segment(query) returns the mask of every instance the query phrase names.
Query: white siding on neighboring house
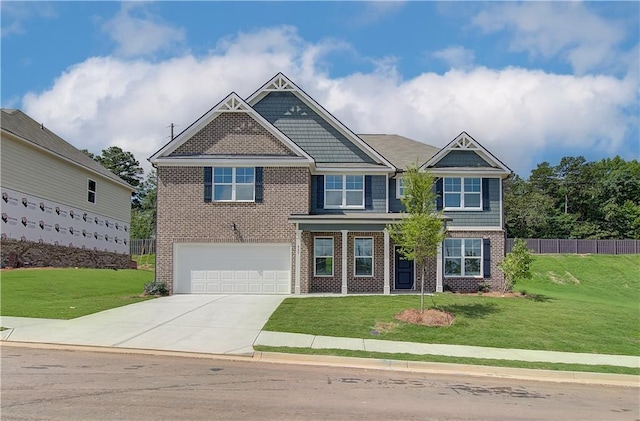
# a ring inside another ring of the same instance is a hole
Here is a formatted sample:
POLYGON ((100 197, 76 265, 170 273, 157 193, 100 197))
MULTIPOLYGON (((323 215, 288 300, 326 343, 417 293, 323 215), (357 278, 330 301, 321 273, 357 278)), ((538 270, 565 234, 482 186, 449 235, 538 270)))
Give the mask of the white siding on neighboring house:
POLYGON ((1 167, 1 186, 20 192, 47 199, 109 218, 120 220, 130 224, 130 190, 102 176, 63 159, 55 156, 25 142, 2 135, 1 167), (87 198, 87 184, 89 178, 97 182, 96 203, 90 203, 87 198))

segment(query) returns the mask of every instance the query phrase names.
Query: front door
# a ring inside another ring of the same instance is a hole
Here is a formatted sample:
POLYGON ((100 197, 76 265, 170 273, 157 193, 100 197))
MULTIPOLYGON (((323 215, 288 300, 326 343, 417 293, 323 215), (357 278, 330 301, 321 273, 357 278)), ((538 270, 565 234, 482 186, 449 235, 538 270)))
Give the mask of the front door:
POLYGON ((414 280, 414 261, 404 259, 402 255, 399 252, 399 247, 395 247, 395 290, 404 289, 409 289, 413 288, 414 280))

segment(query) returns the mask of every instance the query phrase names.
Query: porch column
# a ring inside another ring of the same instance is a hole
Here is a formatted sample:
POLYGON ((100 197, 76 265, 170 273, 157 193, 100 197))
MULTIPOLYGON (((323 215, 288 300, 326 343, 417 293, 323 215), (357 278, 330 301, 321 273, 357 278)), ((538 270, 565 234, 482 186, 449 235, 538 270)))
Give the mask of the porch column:
POLYGON ((300 295, 301 293, 301 241, 302 231, 296 228, 295 252, 295 274, 294 295, 300 295))
POLYGON ((442 247, 443 243, 438 244, 436 260, 437 265, 436 278, 437 283, 436 284, 436 292, 443 292, 443 264, 442 247))
POLYGON ((348 292, 347 278, 348 272, 348 266, 347 261, 348 263, 347 250, 348 244, 347 236, 348 230, 341 230, 342 236, 342 294, 346 295, 348 292))
POLYGON ((384 230, 384 290, 384 294, 390 294, 390 259, 389 255, 390 249, 390 243, 389 232, 386 227, 384 230))

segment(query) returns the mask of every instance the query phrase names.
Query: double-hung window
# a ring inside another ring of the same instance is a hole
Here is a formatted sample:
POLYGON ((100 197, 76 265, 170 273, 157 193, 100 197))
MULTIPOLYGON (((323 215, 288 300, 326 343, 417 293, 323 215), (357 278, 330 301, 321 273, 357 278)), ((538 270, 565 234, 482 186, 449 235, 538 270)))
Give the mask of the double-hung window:
POLYGON ((396 198, 401 199, 399 198, 404 198, 405 194, 405 181, 404 177, 400 177, 396 179, 396 198))
POLYGON ((215 167, 213 170, 213 201, 239 201, 250 202, 255 200, 255 169, 251 167, 215 167))
POLYGON ((314 239, 314 276, 333 276, 333 264, 334 242, 333 238, 328 238, 318 237, 314 239))
POLYGON ((364 175, 325 175, 325 208, 364 208, 364 175))
POLYGON ((457 277, 476 277, 481 276, 482 252, 482 239, 445 239, 444 244, 444 272, 445 276, 457 277))
POLYGON ((354 251, 355 266, 354 276, 373 276, 373 238, 354 238, 354 251))
POLYGON ((477 177, 446 177, 444 180, 444 205, 445 209, 467 209, 482 210, 481 178, 477 177))
POLYGON ((97 188, 96 181, 89 179, 88 180, 87 186, 88 190, 88 197, 87 195, 88 202, 92 203, 96 203, 96 198, 97 188))

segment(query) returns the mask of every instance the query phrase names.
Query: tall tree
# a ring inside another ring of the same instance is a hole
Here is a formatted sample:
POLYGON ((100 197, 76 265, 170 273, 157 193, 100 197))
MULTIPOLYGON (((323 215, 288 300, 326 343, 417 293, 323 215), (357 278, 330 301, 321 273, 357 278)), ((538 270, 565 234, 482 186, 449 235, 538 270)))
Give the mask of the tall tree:
POLYGON ((401 200, 407 212, 408 216, 396 224, 391 224, 387 227, 394 242, 401 247, 399 249, 402 256, 419 264, 421 271, 421 311, 424 311, 425 275, 428 259, 437 256, 438 248, 445 236, 443 220, 440 213, 436 212, 435 205, 437 196, 434 187, 434 178, 429 173, 419 171, 417 167, 411 167, 404 173, 404 196, 401 200))
POLYGON ((131 152, 123 151, 119 146, 112 146, 102 151, 101 155, 95 157, 95 160, 125 181, 136 188, 139 185, 142 179, 143 169, 141 168, 139 163, 131 152))
POLYGON ((131 234, 131 238, 142 239, 155 237, 156 219, 157 176, 155 170, 152 170, 147 176, 146 180, 138 186, 132 205, 131 234))

